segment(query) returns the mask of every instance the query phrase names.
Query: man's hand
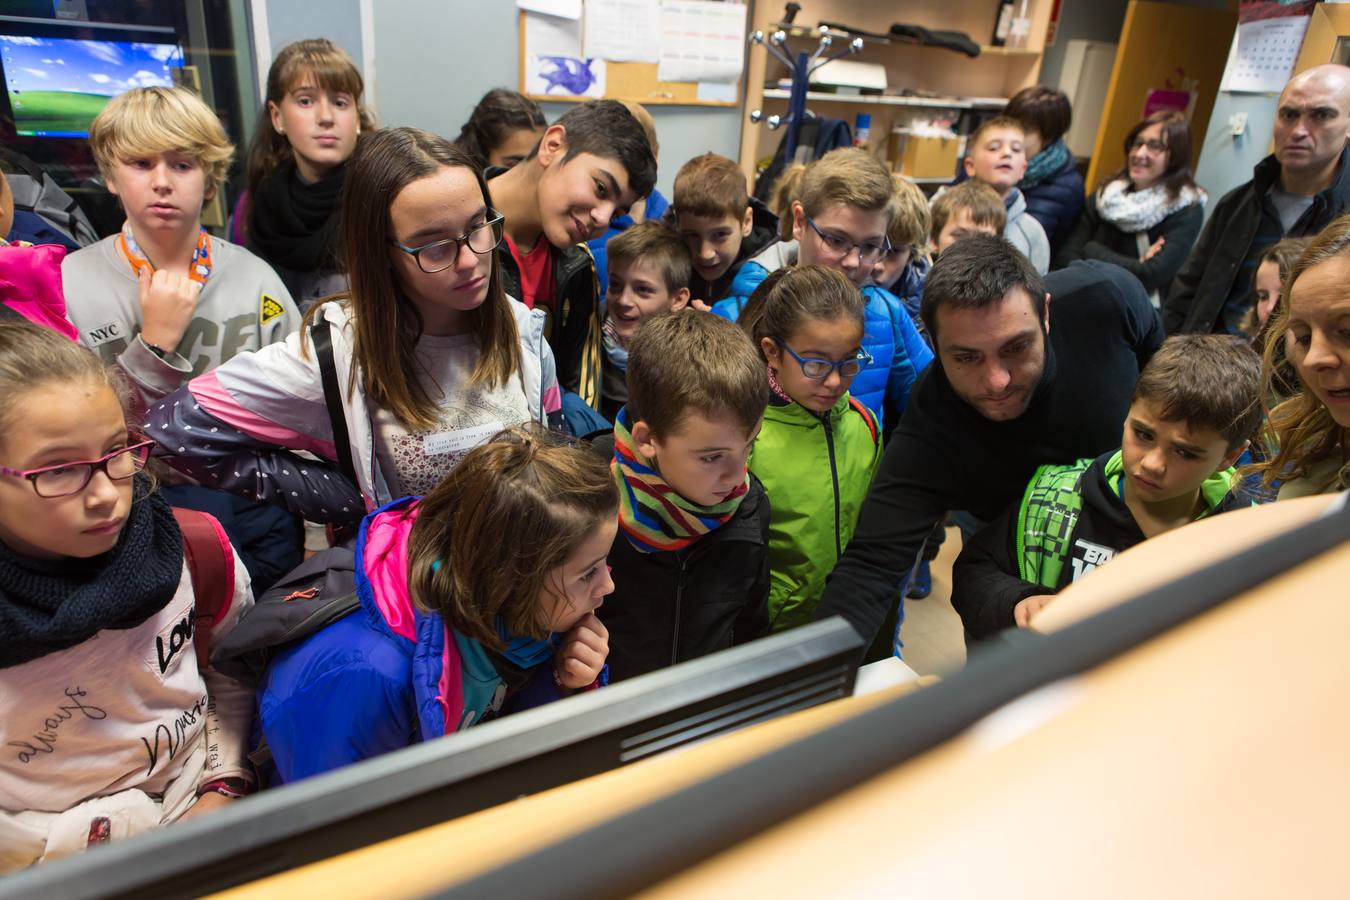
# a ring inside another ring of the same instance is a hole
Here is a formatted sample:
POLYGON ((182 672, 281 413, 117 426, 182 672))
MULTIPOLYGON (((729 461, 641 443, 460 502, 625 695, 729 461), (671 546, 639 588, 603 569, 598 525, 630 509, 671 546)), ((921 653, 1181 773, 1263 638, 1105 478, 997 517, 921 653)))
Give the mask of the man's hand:
POLYGON ((1028 628, 1031 620, 1038 612, 1056 599, 1055 595, 1035 595, 1024 599, 1017 604, 1014 609, 1014 618, 1017 628, 1028 628))
POLYGON ((152 274, 143 266, 138 272, 139 298, 142 315, 142 327, 141 336, 145 343, 157 346, 168 352, 175 351, 193 316, 202 286, 185 275, 160 269, 152 274))
POLYGON ((569 690, 579 690, 590 686, 598 677, 608 655, 608 630, 593 612, 588 614, 564 636, 561 646, 555 655, 555 671, 562 687, 569 690))

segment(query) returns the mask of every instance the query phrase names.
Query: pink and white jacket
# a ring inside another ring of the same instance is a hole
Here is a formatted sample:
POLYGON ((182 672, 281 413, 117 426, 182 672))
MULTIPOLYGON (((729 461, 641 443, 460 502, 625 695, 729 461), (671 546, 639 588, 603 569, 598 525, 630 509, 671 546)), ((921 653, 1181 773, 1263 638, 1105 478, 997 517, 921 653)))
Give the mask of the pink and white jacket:
MULTIPOLYGON (((365 391, 364 374, 358 370, 352 380, 351 325, 344 305, 329 301, 317 313, 330 324, 336 372, 358 484, 353 487, 338 473, 336 447, 319 368, 312 346, 302 352, 299 332, 252 353, 241 353, 150 407, 147 414, 147 434, 171 455, 170 464, 208 486, 280 505, 312 522, 352 522, 395 499, 375 458, 374 408, 365 391), (319 461, 295 453, 304 450, 319 461)), ((533 419, 556 428, 561 424, 561 401, 552 352, 544 336, 544 313, 509 299, 521 342, 520 381, 533 419)))

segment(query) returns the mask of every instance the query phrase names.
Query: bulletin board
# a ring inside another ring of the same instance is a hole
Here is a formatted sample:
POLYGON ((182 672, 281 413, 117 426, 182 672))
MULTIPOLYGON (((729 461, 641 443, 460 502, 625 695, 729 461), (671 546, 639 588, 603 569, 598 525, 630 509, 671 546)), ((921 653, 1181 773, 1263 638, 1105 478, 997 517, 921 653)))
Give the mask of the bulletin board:
POLYGON ((645 105, 685 105, 734 108, 740 102, 746 46, 746 5, 734 2, 701 2, 697 0, 675 0, 674 4, 636 0, 594 0, 580 5, 580 17, 574 20, 523 10, 519 14, 519 78, 521 94, 537 101, 576 102, 602 98, 635 102, 645 105), (586 27, 586 15, 628 2, 635 7, 659 10, 661 15, 614 17, 620 24, 603 34, 604 44, 586 27), (637 61, 582 55, 592 45, 638 48, 647 55, 660 57, 659 61, 637 61), (685 50, 700 48, 680 59, 657 48, 673 46, 685 50), (661 79, 662 69, 694 75, 689 80, 661 79), (704 26, 698 16, 707 10, 713 13, 704 26), (719 80, 697 80, 699 73, 709 73, 719 80), (725 80, 734 60, 735 80, 725 80), (662 38, 666 34, 678 36, 674 40, 662 38))

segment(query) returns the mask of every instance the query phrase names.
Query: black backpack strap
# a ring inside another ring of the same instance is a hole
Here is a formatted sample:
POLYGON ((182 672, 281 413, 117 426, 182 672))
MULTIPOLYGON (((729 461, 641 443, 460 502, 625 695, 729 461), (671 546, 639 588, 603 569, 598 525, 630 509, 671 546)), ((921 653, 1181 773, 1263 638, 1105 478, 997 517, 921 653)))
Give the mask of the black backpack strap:
POLYGON ((333 437, 337 461, 344 475, 359 489, 360 483, 352 456, 350 438, 342 402, 331 338, 331 324, 320 315, 310 326, 310 336, 314 346, 333 437))

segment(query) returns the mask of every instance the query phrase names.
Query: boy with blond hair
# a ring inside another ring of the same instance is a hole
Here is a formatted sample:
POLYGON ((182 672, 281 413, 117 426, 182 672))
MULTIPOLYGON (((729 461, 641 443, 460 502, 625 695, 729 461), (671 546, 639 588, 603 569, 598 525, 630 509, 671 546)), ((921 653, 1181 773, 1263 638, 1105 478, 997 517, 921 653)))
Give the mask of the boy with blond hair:
MULTIPOLYGON (((215 113, 196 95, 182 88, 135 88, 111 99, 91 124, 89 142, 108 189, 119 199, 127 218, 120 232, 68 256, 61 266, 68 312, 82 343, 125 372, 132 387, 131 409, 137 418, 162 397, 235 356, 280 341, 301 324, 301 316, 277 272, 247 250, 208 233, 200 224, 202 206, 219 191, 234 151, 215 113)), ((162 488, 174 505, 211 512, 227 530, 259 593, 301 561, 298 523, 281 509, 242 500, 205 487, 178 483, 162 488)))
POLYGON ((693 261, 693 274, 690 285, 691 296, 710 305, 738 291, 736 281, 746 262, 777 242, 779 221, 763 204, 749 195, 745 176, 737 164, 729 158, 710 152, 691 159, 682 166, 674 181, 673 222, 687 245, 693 261))
POLYGON ((1017 186, 1026 172, 1027 162, 1024 127, 1018 120, 1001 114, 982 123, 969 138, 963 165, 965 175, 990 186, 998 193, 1005 207, 1007 220, 1002 235, 1030 260, 1040 275, 1047 274, 1050 264, 1050 244, 1043 227, 1027 211, 1026 200, 1017 186))
POLYGON ((1139 375, 1125 422, 1121 448, 1093 460, 1039 467, 1019 503, 978 532, 959 556, 953 572, 952 604, 961 616, 970 639, 981 639, 1006 628, 1022 627, 1061 590, 1106 563, 1131 546, 1201 518, 1253 504, 1238 492, 1234 465, 1260 427, 1263 415, 1259 397, 1261 361, 1245 340, 1227 335, 1185 335, 1168 338, 1139 375))
POLYGON ((692 309, 651 318, 637 334, 630 350, 627 382, 629 401, 617 416, 614 432, 593 442, 595 452, 609 456, 620 495, 619 533, 608 558, 615 590, 597 614, 610 632, 611 680, 632 677, 752 640, 767 632, 769 497, 747 466, 770 396, 764 362, 746 334, 731 322, 692 309))
POLYGON ((243 248, 208 234, 200 223, 202 207, 219 191, 234 151, 215 113, 196 95, 182 88, 149 87, 132 89, 111 99, 91 124, 89 140, 93 155, 110 192, 117 196, 127 216, 121 231, 65 258, 62 271, 69 316, 80 333, 81 342, 127 372, 141 408, 241 352, 279 341, 300 325, 300 315, 282 281, 267 264, 243 248))

